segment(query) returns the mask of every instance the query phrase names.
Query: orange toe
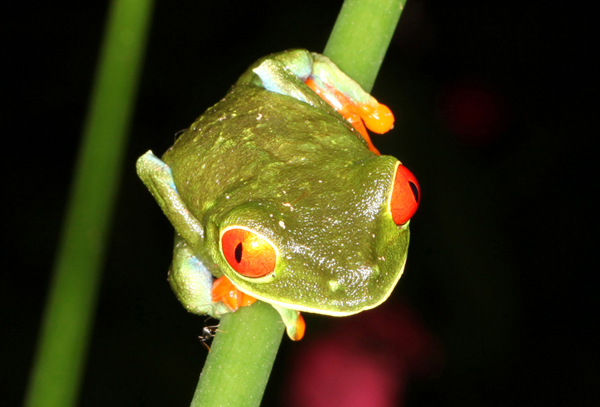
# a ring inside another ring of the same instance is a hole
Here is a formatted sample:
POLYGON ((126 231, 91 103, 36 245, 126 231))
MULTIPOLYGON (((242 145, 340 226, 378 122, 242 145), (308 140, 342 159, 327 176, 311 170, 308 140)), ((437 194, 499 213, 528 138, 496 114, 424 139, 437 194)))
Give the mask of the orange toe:
POLYGON ((212 292, 212 301, 214 302, 221 301, 229 307, 232 311, 236 311, 241 306, 247 306, 253 304, 256 300, 255 298, 238 290, 225 275, 213 281, 212 292))
POLYGON ((394 121, 394 117, 390 109, 386 105, 380 104, 374 106, 363 104, 365 105, 358 105, 359 109, 359 113, 365 124, 368 129, 376 133, 381 134, 385 133, 393 128, 394 121))

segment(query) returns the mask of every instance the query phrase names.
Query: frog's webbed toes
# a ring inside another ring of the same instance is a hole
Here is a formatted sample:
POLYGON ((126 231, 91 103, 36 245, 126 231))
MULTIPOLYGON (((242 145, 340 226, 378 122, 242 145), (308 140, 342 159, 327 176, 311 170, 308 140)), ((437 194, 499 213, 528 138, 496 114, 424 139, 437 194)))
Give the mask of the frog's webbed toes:
POLYGON ((306 326, 305 322, 300 312, 298 311, 271 304, 279 313, 286 327, 287 333, 291 340, 298 341, 302 339, 304 335, 306 326))

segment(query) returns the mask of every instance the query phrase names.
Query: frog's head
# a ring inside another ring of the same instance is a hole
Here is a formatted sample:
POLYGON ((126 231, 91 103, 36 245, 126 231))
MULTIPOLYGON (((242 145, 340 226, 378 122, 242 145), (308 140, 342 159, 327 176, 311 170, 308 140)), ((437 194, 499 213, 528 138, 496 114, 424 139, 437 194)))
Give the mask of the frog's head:
POLYGON ((296 310, 339 316, 352 314, 377 306, 388 297, 402 274, 406 260, 409 237, 409 220, 416 209, 418 198, 418 184, 410 172, 392 156, 370 156, 351 163, 334 160, 327 164, 289 166, 272 165, 255 178, 231 189, 206 215, 206 249, 215 264, 240 290, 266 302, 296 310), (303 177, 296 176, 301 170, 303 177))

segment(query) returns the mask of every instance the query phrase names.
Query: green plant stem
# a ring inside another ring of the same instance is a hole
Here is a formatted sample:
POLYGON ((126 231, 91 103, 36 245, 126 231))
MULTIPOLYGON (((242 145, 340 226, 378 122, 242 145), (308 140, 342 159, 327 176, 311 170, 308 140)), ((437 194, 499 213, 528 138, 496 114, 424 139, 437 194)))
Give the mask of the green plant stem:
POLYGON ((284 326, 278 313, 271 305, 258 301, 250 307, 243 307, 234 313, 227 314, 222 317, 219 328, 214 340, 192 402, 192 407, 227 406, 245 407, 259 406, 283 335, 284 326))
POLYGON ((64 407, 76 405, 93 318, 104 251, 126 144, 126 138, 134 103, 152 7, 152 0, 115 0, 110 7, 99 61, 73 183, 54 268, 53 278, 47 301, 25 403, 27 407, 48 406, 64 407))
POLYGON ((324 51, 324 55, 328 56, 337 66, 370 93, 405 4, 407 0, 345 0, 324 51))
MULTIPOLYGON (((214 339, 212 348, 204 367, 193 399, 192 406, 250 407, 259 406, 280 343, 283 330, 283 324, 277 312, 267 304, 257 302, 254 306, 243 308, 222 318, 220 328, 223 332, 218 333, 214 339)), ((325 51, 329 57, 367 90, 371 90, 386 51, 406 0, 346 0, 343 6, 325 51)))

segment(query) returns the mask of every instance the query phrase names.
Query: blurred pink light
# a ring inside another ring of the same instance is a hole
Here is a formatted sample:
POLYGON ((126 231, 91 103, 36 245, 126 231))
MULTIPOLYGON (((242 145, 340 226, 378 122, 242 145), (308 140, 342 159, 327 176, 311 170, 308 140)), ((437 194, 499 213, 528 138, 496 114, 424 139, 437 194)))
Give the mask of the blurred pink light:
POLYGON ((442 353, 438 344, 432 336, 422 325, 412 310, 405 305, 387 304, 376 309, 335 321, 336 326, 328 335, 311 340, 310 336, 296 354, 287 388, 285 406, 298 407, 302 406, 321 407, 344 406, 342 407, 389 407, 402 405, 406 388, 411 377, 427 377, 439 371, 442 364, 442 353))
POLYGON ((502 101, 500 95, 489 86, 473 81, 466 81, 448 87, 441 93, 439 106, 441 115, 445 126, 459 141, 472 145, 482 145, 494 140, 498 137, 503 129, 506 119, 502 101))

